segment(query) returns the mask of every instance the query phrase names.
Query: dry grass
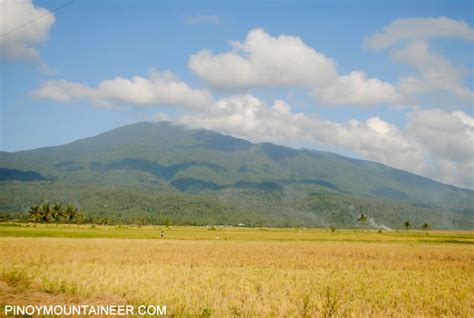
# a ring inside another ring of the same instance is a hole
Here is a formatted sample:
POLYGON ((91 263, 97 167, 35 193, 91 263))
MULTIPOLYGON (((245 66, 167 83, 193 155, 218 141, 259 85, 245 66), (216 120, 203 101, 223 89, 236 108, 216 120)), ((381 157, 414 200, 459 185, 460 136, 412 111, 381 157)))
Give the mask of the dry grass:
POLYGON ((197 315, 222 317, 231 316, 253 317, 258 316, 295 317, 370 316, 455 316, 468 317, 474 315, 474 250, 470 244, 454 244, 337 242, 206 240, 77 239, 58 238, 0 238, 0 280, 6 288, 0 288, 0 304, 31 303, 93 303, 166 304, 169 314, 177 316, 197 315))

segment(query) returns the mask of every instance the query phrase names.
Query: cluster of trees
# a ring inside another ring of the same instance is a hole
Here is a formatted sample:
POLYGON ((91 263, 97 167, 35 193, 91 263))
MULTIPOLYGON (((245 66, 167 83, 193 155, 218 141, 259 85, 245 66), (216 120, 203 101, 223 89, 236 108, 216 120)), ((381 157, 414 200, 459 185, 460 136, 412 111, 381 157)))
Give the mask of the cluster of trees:
POLYGON ((69 226, 72 221, 78 221, 83 215, 81 211, 75 206, 71 204, 64 204, 59 202, 51 203, 48 200, 39 205, 32 205, 28 212, 30 220, 32 220, 36 226, 37 223, 56 223, 56 227, 62 221, 66 222, 69 226))
MULTIPOLYGON (((363 225, 367 224, 368 218, 368 217, 366 214, 362 213, 358 216, 357 220, 359 224, 363 225)), ((407 220, 403 223, 403 227, 408 231, 411 227, 411 222, 407 220)), ((423 230, 427 230, 431 228, 431 226, 426 222, 422 224, 421 229, 423 230)))
POLYGON ((39 182, 33 182, 27 186, 16 188, 4 182, 0 182, 0 193, 11 193, 7 196, 0 196, 0 220, 7 221, 19 220, 26 221, 30 217, 25 213, 32 203, 41 203, 44 198, 48 198, 50 202, 80 202, 80 207, 87 210, 87 217, 81 218, 80 223, 111 224, 166 224, 181 225, 236 224, 243 223, 248 226, 293 227, 301 226, 308 227, 324 227, 331 225, 337 228, 353 228, 358 226, 357 217, 362 212, 368 214, 367 228, 371 218, 391 228, 405 229, 403 223, 408 219, 412 225, 410 230, 426 222, 433 228, 454 228, 469 229, 468 214, 451 213, 447 216, 445 211, 397 202, 393 200, 347 194, 326 193, 314 191, 304 185, 299 188, 297 196, 293 192, 265 191, 253 191, 229 189, 225 191, 194 194, 174 192, 163 186, 154 188, 151 184, 146 186, 120 186, 121 182, 117 181, 117 185, 113 184, 106 178, 98 178, 93 185, 83 186, 76 179, 65 182, 55 182, 47 187, 39 182))
MULTIPOLYGON (((405 221, 403 225, 404 227, 407 231, 408 233, 408 231, 411 227, 411 222, 407 220, 408 221, 405 221)), ((421 229, 423 230, 427 230, 431 228, 431 227, 428 223, 424 223, 421 225, 421 229)))

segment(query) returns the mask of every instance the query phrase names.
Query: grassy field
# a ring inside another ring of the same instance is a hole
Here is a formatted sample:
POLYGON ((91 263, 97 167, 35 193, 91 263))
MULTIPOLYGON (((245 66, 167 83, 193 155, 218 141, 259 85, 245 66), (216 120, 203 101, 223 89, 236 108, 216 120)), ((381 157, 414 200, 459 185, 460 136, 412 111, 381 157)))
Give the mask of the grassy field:
POLYGON ((169 316, 262 317, 331 317, 350 316, 361 317, 451 316, 474 317, 474 232, 396 231, 386 232, 355 230, 336 231, 309 229, 271 229, 184 227, 104 227, 51 225, 21 226, 3 223, 0 227, 0 304, 62 304, 66 303, 95 304, 166 304, 169 316))

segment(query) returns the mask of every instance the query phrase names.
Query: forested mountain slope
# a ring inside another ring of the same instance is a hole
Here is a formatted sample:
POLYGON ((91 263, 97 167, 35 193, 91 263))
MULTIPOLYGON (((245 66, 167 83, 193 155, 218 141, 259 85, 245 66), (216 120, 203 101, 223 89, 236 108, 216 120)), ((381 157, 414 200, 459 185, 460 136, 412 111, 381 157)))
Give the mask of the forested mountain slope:
POLYGON ((44 200, 76 202, 91 218, 119 222, 132 222, 190 224, 234 224, 282 226, 328 226, 349 227, 357 225, 356 218, 359 213, 367 213, 371 224, 384 224, 390 227, 401 227, 405 220, 410 220, 414 226, 427 222, 438 228, 472 228, 474 205, 473 191, 439 183, 413 174, 376 163, 348 158, 332 153, 309 150, 298 150, 269 143, 254 144, 248 141, 205 130, 194 130, 164 122, 158 123, 137 123, 112 130, 94 137, 83 139, 64 145, 11 153, 0 152, 0 210, 3 217, 16 217, 27 210, 30 205, 44 200))

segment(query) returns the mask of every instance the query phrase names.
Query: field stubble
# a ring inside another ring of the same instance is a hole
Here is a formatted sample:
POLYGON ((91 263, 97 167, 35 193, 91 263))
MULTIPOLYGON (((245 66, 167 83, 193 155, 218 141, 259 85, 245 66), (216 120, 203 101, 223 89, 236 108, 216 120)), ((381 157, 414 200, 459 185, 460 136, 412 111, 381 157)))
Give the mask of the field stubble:
POLYGON ((321 317, 344 316, 474 316, 474 250, 471 244, 431 244, 411 242, 376 243, 341 241, 290 241, 182 240, 170 239, 154 240, 1 237, 0 242, 0 304, 61 304, 65 303, 100 304, 166 304, 170 316, 194 315, 223 317, 230 316, 258 317, 273 316, 321 317))

